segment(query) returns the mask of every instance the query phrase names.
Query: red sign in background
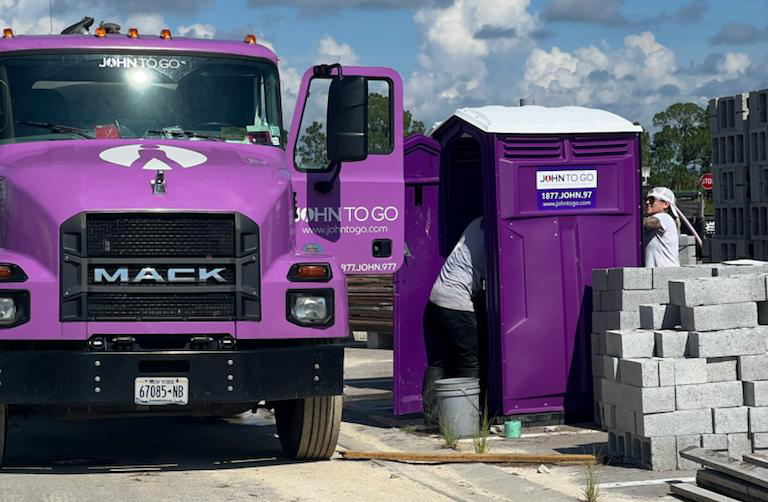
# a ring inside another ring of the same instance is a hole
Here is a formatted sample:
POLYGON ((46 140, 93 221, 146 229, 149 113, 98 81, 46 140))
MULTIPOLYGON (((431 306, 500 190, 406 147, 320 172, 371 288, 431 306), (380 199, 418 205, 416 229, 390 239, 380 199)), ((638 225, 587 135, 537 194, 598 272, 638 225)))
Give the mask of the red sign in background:
POLYGON ((713 186, 713 177, 711 173, 704 173, 700 178, 700 184, 703 189, 708 190, 712 190, 713 186))

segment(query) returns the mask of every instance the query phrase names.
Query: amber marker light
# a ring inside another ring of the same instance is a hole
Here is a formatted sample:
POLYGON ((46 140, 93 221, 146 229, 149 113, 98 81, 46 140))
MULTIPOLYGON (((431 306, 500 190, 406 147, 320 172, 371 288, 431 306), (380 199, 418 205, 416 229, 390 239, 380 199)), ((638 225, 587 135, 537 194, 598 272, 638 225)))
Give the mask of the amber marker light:
POLYGON ((12 29, 10 28, 5 28, 3 31, 3 38, 8 39, 10 39, 14 37, 14 34, 12 29))
POLYGON ((104 38, 108 35, 107 34, 106 28, 102 27, 97 27, 99 28, 96 28, 95 36, 99 38, 104 38))
POLYGON ((251 45, 255 45, 257 41, 255 35, 251 34, 247 34, 245 37, 244 42, 251 45))
POLYGON ((128 37, 134 39, 138 39, 139 37, 139 33, 137 29, 135 28, 130 28, 128 33, 128 37))
POLYGON ((325 265, 299 265, 296 270, 296 277, 303 279, 325 279, 330 275, 328 267, 325 265))
POLYGON ((160 38, 161 38, 165 40, 169 40, 172 39, 171 32, 169 29, 164 29, 161 31, 160 38))
POLYGON ((0 265, 0 279, 6 279, 11 277, 12 275, 12 270, 10 266, 6 265, 0 265))

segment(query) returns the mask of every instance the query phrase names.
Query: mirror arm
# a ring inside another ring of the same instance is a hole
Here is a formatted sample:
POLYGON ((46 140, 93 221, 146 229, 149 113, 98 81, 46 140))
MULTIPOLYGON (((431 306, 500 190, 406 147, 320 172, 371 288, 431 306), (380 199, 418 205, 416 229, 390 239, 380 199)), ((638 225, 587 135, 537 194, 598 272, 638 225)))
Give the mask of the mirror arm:
POLYGON ((343 79, 343 75, 342 66, 339 62, 334 64, 323 64, 317 65, 313 67, 313 72, 315 77, 320 77, 329 78, 334 77, 332 71, 334 68, 337 69, 337 75, 335 75, 335 78, 340 80, 343 79))
POLYGON ((328 168, 329 170, 333 169, 333 174, 329 180, 314 182, 314 189, 323 194, 327 194, 331 192, 335 183, 338 178, 340 174, 341 168, 341 162, 338 162, 329 164, 328 168))

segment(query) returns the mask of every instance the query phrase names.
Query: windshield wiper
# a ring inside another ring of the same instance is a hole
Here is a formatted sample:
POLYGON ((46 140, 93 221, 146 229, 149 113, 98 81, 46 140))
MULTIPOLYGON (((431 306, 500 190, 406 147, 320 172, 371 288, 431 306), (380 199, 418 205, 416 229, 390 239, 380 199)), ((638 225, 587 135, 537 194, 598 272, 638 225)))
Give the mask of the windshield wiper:
POLYGON ((75 134, 88 139, 94 139, 96 138, 84 130, 73 126, 44 122, 20 121, 16 121, 16 124, 47 129, 53 132, 62 133, 68 133, 75 134))
POLYGON ((172 138, 178 137, 191 138, 203 139, 215 141, 223 141, 222 137, 216 136, 208 135, 186 130, 178 129, 172 129, 150 130, 146 130, 146 134, 155 134, 163 136, 169 136, 172 138))

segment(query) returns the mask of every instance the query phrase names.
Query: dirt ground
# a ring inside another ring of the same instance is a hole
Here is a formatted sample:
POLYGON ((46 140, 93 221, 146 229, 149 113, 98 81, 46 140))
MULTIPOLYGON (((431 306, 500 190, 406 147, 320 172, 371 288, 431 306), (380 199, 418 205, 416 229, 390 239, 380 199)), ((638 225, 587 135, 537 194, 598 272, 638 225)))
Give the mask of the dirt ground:
MULTIPOLYGON (((585 467, 552 467, 541 473, 537 466, 516 467, 481 464, 416 465, 378 461, 348 461, 337 455, 329 462, 292 462, 282 457, 271 413, 262 411, 228 420, 173 418, 70 420, 15 416, 11 419, 6 465, 0 472, 0 501, 105 501, 116 502, 201 500, 220 501, 258 500, 268 502, 348 500, 372 502, 523 501, 533 496, 551 502, 581 500, 587 472, 585 467)), ((391 402, 392 351, 348 348, 345 372, 345 406, 339 449, 402 451, 443 451, 440 438, 423 430, 421 416, 393 417, 391 402)), ((521 439, 507 440, 495 434, 490 440, 491 452, 568 453, 600 453, 607 435, 586 427, 528 428, 521 439)), ((694 472, 658 473, 616 466, 600 466, 597 470, 603 500, 613 502, 677 500, 668 495, 669 483, 692 479, 694 472)), ((461 440, 458 448, 472 452, 471 440, 461 440)))

